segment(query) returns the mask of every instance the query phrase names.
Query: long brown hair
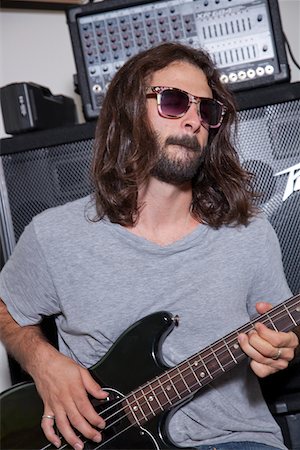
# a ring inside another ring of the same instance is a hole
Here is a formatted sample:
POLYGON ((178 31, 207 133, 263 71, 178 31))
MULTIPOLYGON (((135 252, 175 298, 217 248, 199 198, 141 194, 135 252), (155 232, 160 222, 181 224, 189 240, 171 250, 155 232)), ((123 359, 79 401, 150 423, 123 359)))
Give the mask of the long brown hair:
POLYGON ((236 122, 236 112, 233 98, 220 81, 218 72, 206 52, 174 43, 164 43, 138 54, 125 63, 112 80, 103 103, 96 128, 94 157, 92 167, 92 175, 95 188, 94 195, 98 221, 106 215, 112 222, 128 226, 133 226, 139 216, 138 193, 139 187, 146 183, 158 157, 156 137, 147 119, 145 86, 147 80, 155 72, 164 68, 175 61, 185 61, 201 69, 205 74, 214 98, 222 102, 228 108, 220 129, 210 129, 208 143, 203 155, 201 166, 192 182, 193 192, 192 212, 196 218, 216 228, 224 224, 246 224, 255 211, 253 204, 253 194, 250 183, 252 176, 240 166, 238 156, 231 142, 232 131, 236 122))

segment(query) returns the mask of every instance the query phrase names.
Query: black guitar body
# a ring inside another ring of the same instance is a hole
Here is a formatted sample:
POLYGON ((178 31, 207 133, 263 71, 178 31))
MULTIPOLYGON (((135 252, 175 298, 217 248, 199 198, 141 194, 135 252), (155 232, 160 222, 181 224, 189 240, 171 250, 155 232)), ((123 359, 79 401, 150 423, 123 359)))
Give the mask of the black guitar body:
MULTIPOLYGON (((176 448, 169 439, 166 430, 166 414, 157 415, 141 427, 133 426, 126 417, 118 421, 118 412, 114 412, 114 403, 119 404, 123 396, 166 370, 160 358, 160 350, 163 339, 174 327, 174 321, 169 313, 159 312, 148 316, 137 322, 122 334, 107 354, 94 366, 90 370, 92 375, 109 393, 109 401, 101 402, 93 401, 94 406, 101 416, 101 410, 109 407, 110 413, 113 417, 109 430, 103 432, 103 441, 99 445, 89 441, 85 443, 85 449, 161 449, 176 448)), ((43 413, 43 404, 36 390, 34 383, 21 383, 5 391, 1 396, 1 437, 0 446, 2 450, 17 449, 55 449, 46 439, 40 427, 41 417, 43 413)), ((72 447, 63 445, 62 448, 67 449, 72 447)), ((110 425, 107 419, 105 424, 110 425)))

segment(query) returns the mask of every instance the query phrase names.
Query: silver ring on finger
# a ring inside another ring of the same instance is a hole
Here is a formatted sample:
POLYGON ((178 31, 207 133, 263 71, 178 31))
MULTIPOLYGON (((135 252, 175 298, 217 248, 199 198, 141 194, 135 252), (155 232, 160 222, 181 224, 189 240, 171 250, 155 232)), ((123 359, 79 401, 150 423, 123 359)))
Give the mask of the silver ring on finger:
POLYGON ((55 420, 55 416, 53 415, 48 415, 44 414, 46 415, 42 415, 42 419, 46 419, 55 420))
POLYGON ((280 357, 282 352, 280 348, 279 348, 276 354, 277 355, 275 355, 271 358, 274 360, 278 360, 280 357))

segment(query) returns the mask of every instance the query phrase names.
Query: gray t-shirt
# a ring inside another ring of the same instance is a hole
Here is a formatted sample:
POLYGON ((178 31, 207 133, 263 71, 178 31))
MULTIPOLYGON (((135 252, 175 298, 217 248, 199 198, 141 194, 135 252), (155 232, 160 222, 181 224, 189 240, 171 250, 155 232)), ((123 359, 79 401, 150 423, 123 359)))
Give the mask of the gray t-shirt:
MULTIPOLYGON (((180 324, 166 339, 163 345, 165 362, 173 366, 247 322, 256 315, 255 306, 256 301, 269 301, 274 305, 292 296, 283 273, 279 244, 274 231, 264 215, 256 217, 248 226, 229 227, 224 226, 217 230, 202 224, 182 239, 163 247, 133 234, 120 225, 111 223, 107 220, 89 221, 96 213, 88 197, 48 210, 34 218, 21 237, 12 256, 0 274, 0 295, 15 320, 22 326, 39 323, 42 316, 55 314, 56 318, 60 350, 85 367, 90 367, 103 356, 124 330, 145 315, 164 309, 180 316, 180 324)), ((263 400, 257 379, 249 367, 249 361, 245 361, 201 391, 199 395, 174 414, 169 425, 170 435, 177 445, 188 446, 236 441, 255 441, 284 448, 280 431, 263 400)))

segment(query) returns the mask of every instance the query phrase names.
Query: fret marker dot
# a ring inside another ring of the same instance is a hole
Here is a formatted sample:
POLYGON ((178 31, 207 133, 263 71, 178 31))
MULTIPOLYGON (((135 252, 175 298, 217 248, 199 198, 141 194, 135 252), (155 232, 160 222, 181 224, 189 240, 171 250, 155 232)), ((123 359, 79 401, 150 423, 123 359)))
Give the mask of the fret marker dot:
POLYGON ((298 312, 300 312, 300 307, 297 307, 296 310, 298 312))
POLYGON ((197 367, 199 363, 197 362, 199 361, 195 361, 194 363, 194 367, 195 365, 197 367))
POLYGON ((169 385, 168 384, 166 388, 169 392, 171 390, 171 386, 169 385))
POLYGON ((133 408, 134 411, 137 411, 138 409, 139 408, 135 405, 133 408))
POLYGON ((240 348, 239 347, 239 345, 237 343, 232 346, 236 349, 240 348))
POLYGON ((205 372, 201 372, 200 375, 201 378, 204 378, 205 376, 205 372))
POLYGON ((154 397, 153 396, 149 396, 148 398, 151 403, 154 399, 154 397))

